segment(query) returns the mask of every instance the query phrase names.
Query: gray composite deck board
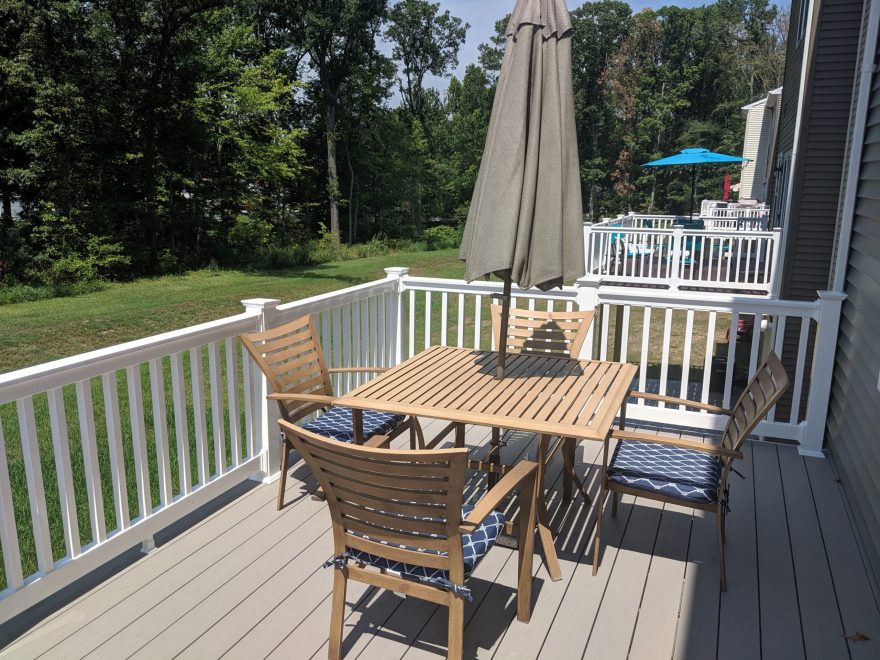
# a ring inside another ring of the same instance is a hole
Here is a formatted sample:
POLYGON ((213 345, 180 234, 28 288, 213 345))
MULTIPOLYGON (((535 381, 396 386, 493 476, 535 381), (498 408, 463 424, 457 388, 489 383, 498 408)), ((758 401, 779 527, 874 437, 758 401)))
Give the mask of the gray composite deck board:
MULTIPOLYGON (((549 506, 564 578, 551 583, 539 554, 534 561, 534 606, 529 625, 515 619, 516 552, 498 546, 489 553, 470 582, 475 601, 466 607, 465 656, 484 658, 754 658, 763 657, 867 658, 879 656, 880 619, 839 488, 826 461, 801 458, 793 448, 752 445, 738 466, 746 481, 733 476, 728 524, 728 592, 719 594, 714 515, 624 496, 616 519, 605 506, 600 574, 591 576, 592 542, 597 512, 578 496, 567 506, 560 501, 561 461, 555 461, 547 474, 553 491, 549 506), (860 632, 872 639, 848 643, 842 635, 860 632)), ((259 485, 40 623, 2 652, 7 657, 263 658, 326 658, 332 574, 319 566, 332 552, 330 522, 323 503, 309 499, 316 483, 301 463, 293 467, 284 511, 275 511, 275 485, 259 485)), ((442 657, 445 653, 447 615, 444 608, 356 583, 349 583, 345 631, 347 658, 442 657)), ((601 446, 587 443, 577 451, 592 496, 597 495, 601 446)), ((535 446, 527 435, 513 434, 503 452, 505 460, 527 455, 535 446)), ((467 439, 476 457, 485 454, 488 430, 468 427, 467 439)), ((472 497, 484 487, 485 476, 473 476, 467 488, 472 497)), ((440 422, 427 421, 428 432, 439 430, 440 422)))

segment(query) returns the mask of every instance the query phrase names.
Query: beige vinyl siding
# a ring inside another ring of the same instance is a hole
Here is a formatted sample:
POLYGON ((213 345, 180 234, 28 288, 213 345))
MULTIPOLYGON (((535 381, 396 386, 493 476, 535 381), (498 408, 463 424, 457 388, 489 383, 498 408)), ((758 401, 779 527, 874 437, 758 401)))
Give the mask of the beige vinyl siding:
POLYGON ((827 443, 832 453, 864 544, 865 551, 876 581, 880 582, 880 392, 877 388, 880 371, 880 73, 874 73, 869 106, 846 277, 845 291, 848 297, 843 306, 827 431, 827 443))

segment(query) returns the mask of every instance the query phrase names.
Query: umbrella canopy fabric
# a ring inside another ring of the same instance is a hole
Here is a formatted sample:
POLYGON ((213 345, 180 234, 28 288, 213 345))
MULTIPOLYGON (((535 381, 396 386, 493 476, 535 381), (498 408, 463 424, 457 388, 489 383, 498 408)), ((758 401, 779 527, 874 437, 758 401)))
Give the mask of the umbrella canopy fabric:
POLYGON ((461 245, 460 258, 466 261, 465 278, 469 281, 494 273, 525 288, 536 286, 545 291, 585 275, 582 231, 583 215, 571 68, 571 21, 564 0, 518 0, 507 28, 507 43, 482 160, 461 245))
POLYGON ((710 150, 698 148, 683 149, 679 154, 652 161, 644 164, 643 167, 658 167, 682 165, 693 165, 723 163, 740 162, 745 162, 749 159, 710 151, 710 150))

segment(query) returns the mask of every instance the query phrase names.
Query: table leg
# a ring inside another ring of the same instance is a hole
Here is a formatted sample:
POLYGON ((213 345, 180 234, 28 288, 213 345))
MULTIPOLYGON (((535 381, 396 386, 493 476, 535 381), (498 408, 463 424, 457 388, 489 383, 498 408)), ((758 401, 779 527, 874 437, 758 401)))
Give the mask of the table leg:
POLYGON ((549 525, 549 516, 546 506, 544 478, 546 467, 546 457, 551 437, 547 435, 542 435, 539 440, 537 456, 538 469, 537 470, 536 505, 538 531, 548 572, 552 581, 558 581, 562 579, 561 569, 558 559, 552 534, 549 525))
POLYGON ((465 425, 460 423, 455 425, 455 431, 454 448, 463 448, 465 445, 465 425))
MULTIPOLYGON (((494 464, 500 464, 501 433, 501 429, 492 427, 491 431, 492 433, 491 437, 489 457, 487 462, 494 464)), ((488 488, 493 488, 499 480, 499 475, 491 471, 487 476, 487 480, 488 488)))

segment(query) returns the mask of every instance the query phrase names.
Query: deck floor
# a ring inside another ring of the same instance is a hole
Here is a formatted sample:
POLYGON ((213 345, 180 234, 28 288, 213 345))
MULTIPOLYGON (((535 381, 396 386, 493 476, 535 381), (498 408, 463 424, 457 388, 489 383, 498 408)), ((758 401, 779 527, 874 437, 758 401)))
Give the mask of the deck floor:
MULTIPOLYGON (((551 509, 564 580, 551 583, 541 560, 536 556, 533 616, 529 625, 515 620, 516 559, 513 551, 496 546, 485 558, 470 581, 474 599, 466 608, 465 657, 528 658, 863 658, 880 658, 880 617, 837 484, 827 460, 803 458, 791 447, 752 443, 738 466, 746 480, 733 476, 728 531, 728 592, 719 593, 714 517, 680 507, 624 498, 616 520, 606 510, 605 545, 599 575, 593 578, 590 568, 595 512, 578 499, 565 508, 554 491, 551 509)), ((258 485, 42 621, 3 650, 5 657, 107 658, 305 658, 326 656, 332 572, 319 568, 332 549, 329 520, 324 504, 307 497, 316 484, 301 463, 288 481, 287 507, 276 513, 274 485, 258 485)), ((446 643, 446 609, 351 582, 345 626, 345 651, 349 658, 443 657, 446 643)), ((597 444, 586 444, 577 452, 594 493, 600 455, 597 444)), ((504 449, 506 462, 529 450, 531 437, 515 434, 504 449)), ((469 427, 467 437, 475 455, 485 453, 489 430, 469 427)), ((471 495, 484 488, 484 478, 476 474, 468 484, 471 495)), ((557 488, 560 481, 558 459, 548 475, 557 488)))

